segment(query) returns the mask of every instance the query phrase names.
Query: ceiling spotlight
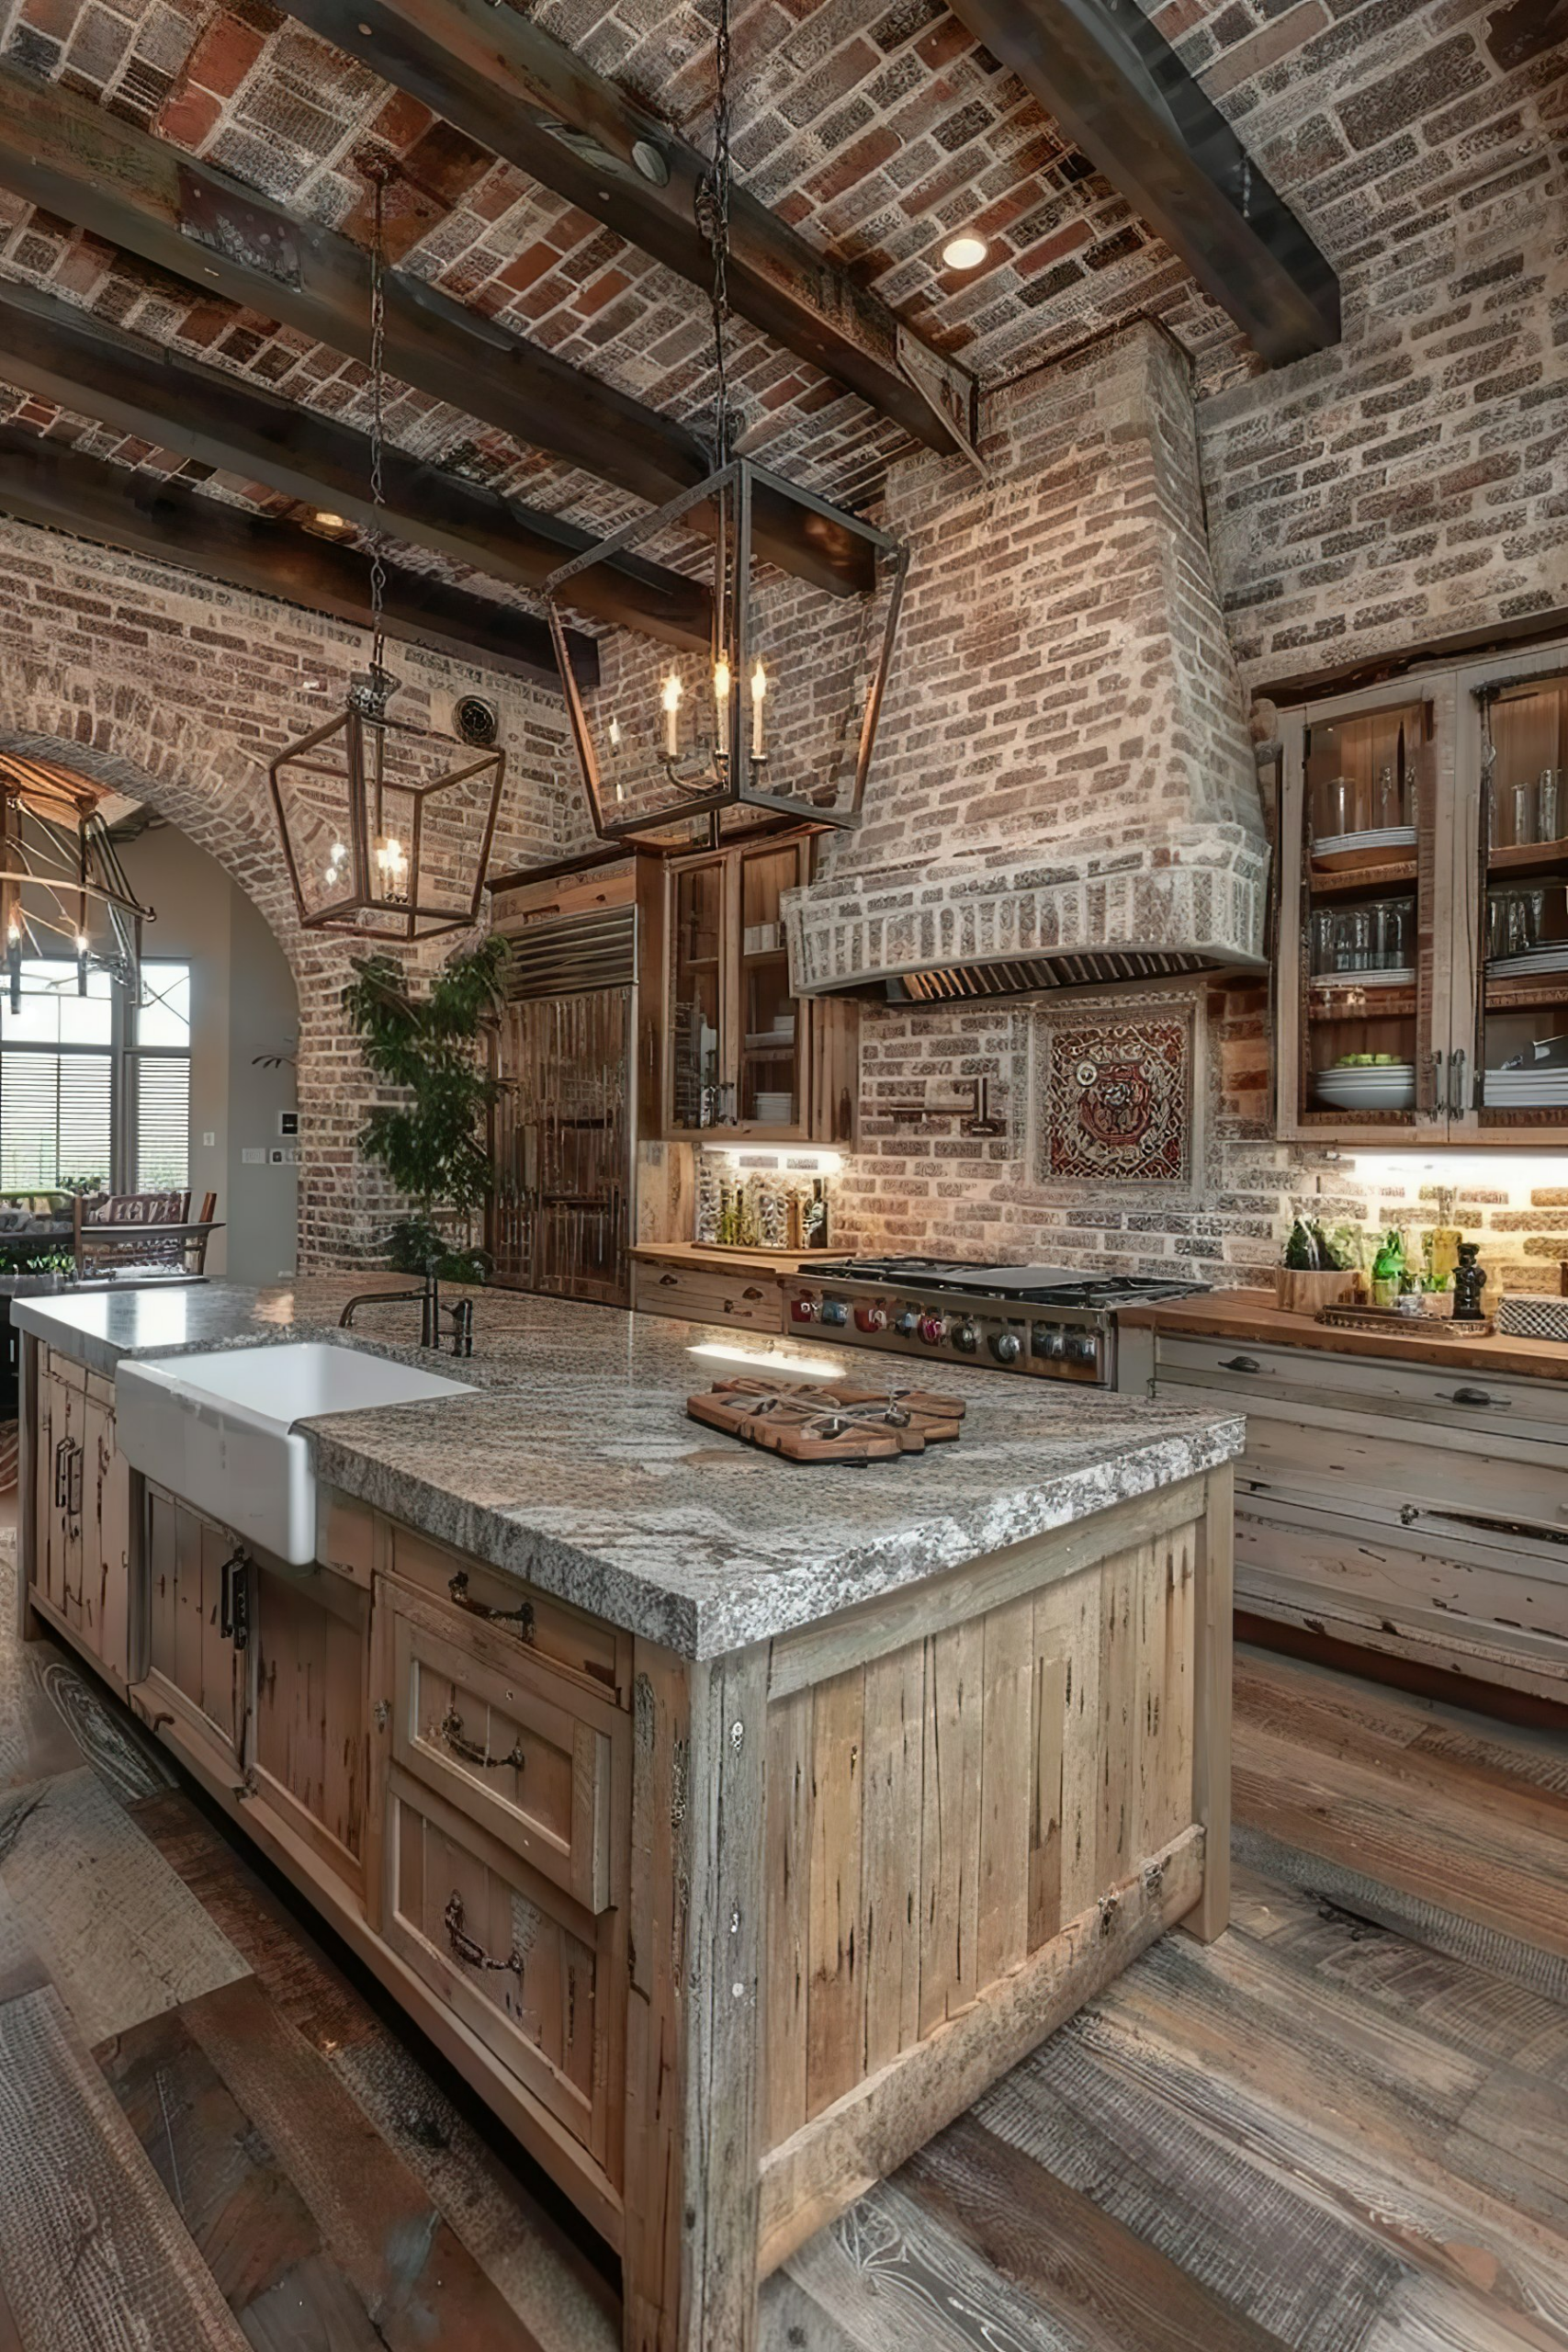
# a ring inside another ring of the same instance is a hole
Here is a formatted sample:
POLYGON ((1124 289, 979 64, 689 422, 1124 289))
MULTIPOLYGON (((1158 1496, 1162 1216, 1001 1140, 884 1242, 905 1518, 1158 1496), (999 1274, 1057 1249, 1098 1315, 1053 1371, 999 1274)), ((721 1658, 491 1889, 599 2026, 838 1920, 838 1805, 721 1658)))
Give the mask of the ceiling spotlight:
POLYGON ((970 232, 953 237, 942 249, 942 259, 945 267, 961 271, 968 271, 976 267, 985 260, 988 249, 985 241, 970 232))

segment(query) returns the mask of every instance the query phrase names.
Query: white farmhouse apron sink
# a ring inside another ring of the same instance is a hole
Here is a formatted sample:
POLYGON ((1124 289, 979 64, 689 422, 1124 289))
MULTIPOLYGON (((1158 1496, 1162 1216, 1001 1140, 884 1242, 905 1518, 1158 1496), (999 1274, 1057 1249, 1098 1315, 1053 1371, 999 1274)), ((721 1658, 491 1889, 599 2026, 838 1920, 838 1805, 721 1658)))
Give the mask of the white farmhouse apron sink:
POLYGON ((330 1342, 308 1341, 122 1362, 115 1378, 118 1443, 134 1468, 240 1535, 289 1565, 305 1566, 316 1558, 317 1487, 305 1440, 294 1425, 302 1419, 476 1393, 471 1385, 424 1369, 330 1342))

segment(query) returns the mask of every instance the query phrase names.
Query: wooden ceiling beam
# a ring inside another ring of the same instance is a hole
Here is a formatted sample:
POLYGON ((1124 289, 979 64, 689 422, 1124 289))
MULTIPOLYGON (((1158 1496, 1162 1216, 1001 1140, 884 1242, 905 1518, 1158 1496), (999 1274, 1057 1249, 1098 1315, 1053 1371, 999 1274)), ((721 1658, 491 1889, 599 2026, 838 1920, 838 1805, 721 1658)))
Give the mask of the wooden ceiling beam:
MULTIPOLYGON (((366 564, 357 551, 293 526, 222 505, 187 487, 90 457, 15 425, 0 425, 0 512, 26 523, 161 561, 176 569, 368 628, 371 620, 366 564)), ((508 612, 464 591, 393 566, 389 567, 382 623, 389 638, 559 688, 547 626, 531 616, 508 612)), ((598 671, 595 641, 580 636, 571 646, 574 668, 590 681, 598 671)))
MULTIPOLYGON (((289 13, 475 140, 705 292, 712 282, 713 257, 697 222, 697 194, 708 166, 705 156, 519 9, 481 0, 283 0, 289 13)), ((966 370, 901 322, 890 310, 754 198, 738 187, 733 192, 728 258, 728 297, 736 312, 933 449, 951 455, 974 435, 975 384, 966 370)))
MULTIPOLYGON (((203 291, 240 303, 367 365, 371 356, 370 255, 352 240, 309 220, 115 117, 92 100, 0 64, 0 186, 203 291)), ((385 365, 391 377, 658 506, 700 481, 711 469, 711 451, 696 433, 484 318, 404 271, 386 273, 385 365)), ((838 593, 868 587, 863 543, 764 496, 755 517, 758 550, 783 568, 838 593)))
MULTIPOLYGON (((0 378, 163 448, 374 528, 377 514, 369 495, 370 446, 367 435, 240 378, 197 365, 28 286, 0 285, 0 378)), ((384 454, 383 527, 393 537, 446 555, 516 586, 534 589, 558 565, 594 544, 590 535, 549 514, 523 506, 388 447, 384 454)), ((595 619, 632 627, 671 644, 705 648, 710 640, 711 596, 705 582, 625 555, 596 565, 579 580, 578 607, 595 619)))
POLYGON ((1283 364, 1337 343, 1340 334, 1339 288, 1334 268, 1250 158, 1239 138, 1151 21, 1136 6, 1111 0, 948 0, 953 14, 1010 71, 1190 269, 1197 280, 1245 331, 1256 349, 1272 364, 1283 364))

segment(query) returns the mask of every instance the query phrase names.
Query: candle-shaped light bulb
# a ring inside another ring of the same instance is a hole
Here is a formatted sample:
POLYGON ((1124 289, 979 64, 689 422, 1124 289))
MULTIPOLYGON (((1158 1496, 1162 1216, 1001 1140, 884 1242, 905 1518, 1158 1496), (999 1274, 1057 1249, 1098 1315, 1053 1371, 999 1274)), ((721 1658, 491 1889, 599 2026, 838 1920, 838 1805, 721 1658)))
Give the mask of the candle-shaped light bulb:
POLYGON ((608 732, 609 742, 612 750, 618 752, 621 746, 622 737, 617 718, 612 716, 609 722, 608 732))
POLYGON ((664 754, 671 759, 677 755, 679 747, 679 710, 683 690, 679 675, 671 672, 663 684, 661 700, 664 716, 664 754))
POLYGON ((768 680, 762 662, 759 657, 750 674, 751 720, 751 756, 760 760, 764 754, 763 707, 768 686, 768 680))
POLYGON ((75 951, 78 958, 85 958, 89 952, 89 941, 85 934, 78 933, 75 942, 75 951))

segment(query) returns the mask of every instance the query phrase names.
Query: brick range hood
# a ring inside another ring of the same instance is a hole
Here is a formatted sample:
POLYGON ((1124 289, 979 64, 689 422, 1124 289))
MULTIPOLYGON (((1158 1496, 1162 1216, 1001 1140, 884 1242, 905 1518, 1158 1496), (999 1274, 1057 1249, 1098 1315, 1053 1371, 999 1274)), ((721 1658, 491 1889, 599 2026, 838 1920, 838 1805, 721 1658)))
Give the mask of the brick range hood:
POLYGON ((861 833, 833 842, 817 878, 784 908, 795 984, 803 995, 856 992, 902 1001, 944 1001, 1265 967, 1268 850, 1245 711, 1210 562, 1187 360, 1161 327, 1143 319, 994 396, 984 447, 987 480, 925 458, 895 469, 888 494, 888 526, 913 548, 905 621, 861 833))

